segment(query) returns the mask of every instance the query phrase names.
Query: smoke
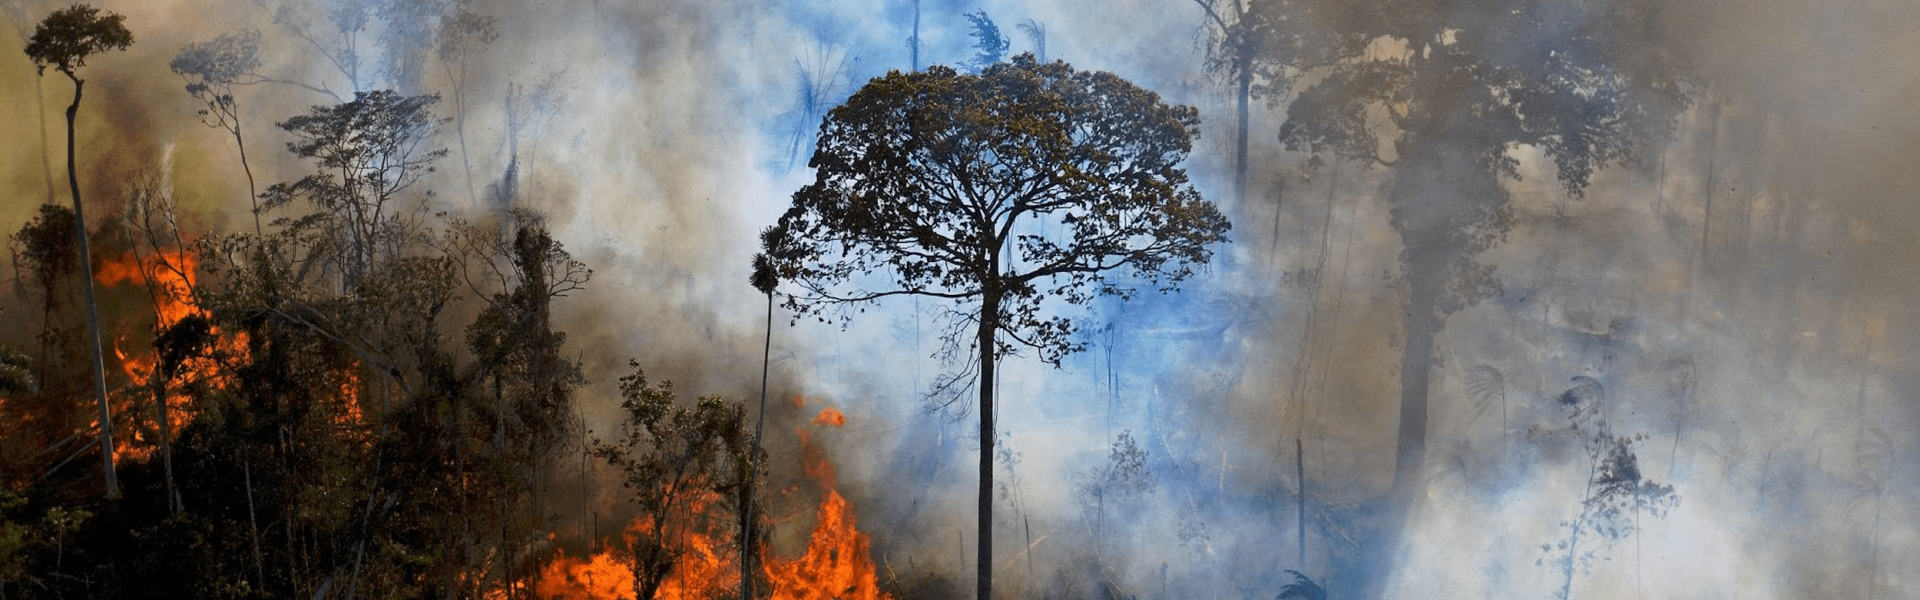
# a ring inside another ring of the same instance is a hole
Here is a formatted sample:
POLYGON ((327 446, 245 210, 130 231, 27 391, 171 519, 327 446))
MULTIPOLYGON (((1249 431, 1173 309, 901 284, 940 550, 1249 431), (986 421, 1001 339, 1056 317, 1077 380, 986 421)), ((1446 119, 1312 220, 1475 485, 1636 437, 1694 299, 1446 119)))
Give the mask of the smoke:
MULTIPOLYGON (((1544 156, 1520 149, 1522 180, 1506 181, 1516 225, 1482 261, 1493 266, 1504 291, 1450 317, 1436 345, 1425 502, 1408 525, 1391 589, 1459 596, 1536 596, 1558 590, 1558 572, 1537 564, 1578 515, 1589 464, 1558 398, 1583 380, 1598 386, 1613 433, 1645 436, 1634 449, 1647 478, 1674 486, 1681 502, 1664 520, 1647 515, 1572 584, 1577 596, 1910 596, 1920 575, 1920 482, 1917 478, 1920 322, 1902 310, 1920 287, 1919 203, 1920 122, 1911 113, 1920 89, 1919 9, 1899 2, 1689 4, 1687 49, 1702 91, 1671 143, 1636 166, 1602 172, 1583 200, 1564 197, 1544 156)), ((1354 556, 1355 506, 1385 490, 1392 480, 1404 295, 1385 199, 1392 173, 1354 163, 1309 169, 1274 141, 1283 115, 1255 103, 1249 204, 1230 199, 1232 98, 1202 70, 1200 8, 1175 1, 921 2, 922 63, 959 64, 971 55, 964 13, 984 8, 1005 32, 1028 17, 1046 25, 1048 54, 1085 70, 1110 70, 1176 102, 1201 106, 1204 133, 1191 164, 1199 187, 1234 216, 1236 239, 1183 294, 1096 306, 1087 313, 1088 349, 1057 371, 1024 356, 1003 365, 1001 431, 1008 444, 996 540, 998 579, 1017 591, 1112 589, 1144 596, 1271 597, 1293 569, 1321 578, 1354 556), (1122 432, 1144 449, 1151 491, 1089 500, 1122 432), (1300 552, 1295 507, 1304 487, 1308 530, 1300 552)), ((816 128, 799 105, 807 80, 831 103, 888 69, 907 69, 913 3, 615 2, 535 3, 480 0, 468 9, 496 19, 498 40, 467 59, 460 104, 467 146, 462 152, 450 122, 427 210, 478 211, 513 163, 520 205, 542 212, 565 245, 596 270, 590 288, 555 307, 590 381, 580 397, 589 426, 604 432, 617 411, 613 383, 631 356, 685 394, 755 398, 766 303, 747 283, 748 257, 810 171, 788 162, 793 136, 816 128)), ((938 303, 885 303, 847 328, 775 318, 769 450, 798 470, 799 428, 832 457, 886 577, 971 570, 974 426, 927 411, 921 395, 941 371, 938 303), (825 405, 847 414, 846 427, 825 429, 807 423, 825 405)), ((89 61, 80 124, 80 168, 90 206, 119 196, 130 173, 161 168, 164 147, 188 226, 215 233, 251 226, 237 152, 222 131, 205 127, 167 63, 182 46, 246 27, 262 31, 263 75, 350 95, 353 86, 321 51, 339 42, 319 7, 302 4, 312 42, 275 18, 277 3, 100 2, 126 17, 136 45, 89 61)), ((15 55, 0 61, 0 228, 16 232, 46 197, 46 154, 64 204, 62 126, 72 86, 15 55)), ((238 88, 249 157, 262 186, 303 173, 273 123, 335 99, 298 85, 264 83, 238 88)), ((381 53, 405 46, 377 23, 358 41, 367 87, 382 87, 381 53)), ((442 93, 441 115, 455 111, 449 69, 429 52, 414 91, 442 93)), ((58 3, 13 1, 23 33, 58 3)))

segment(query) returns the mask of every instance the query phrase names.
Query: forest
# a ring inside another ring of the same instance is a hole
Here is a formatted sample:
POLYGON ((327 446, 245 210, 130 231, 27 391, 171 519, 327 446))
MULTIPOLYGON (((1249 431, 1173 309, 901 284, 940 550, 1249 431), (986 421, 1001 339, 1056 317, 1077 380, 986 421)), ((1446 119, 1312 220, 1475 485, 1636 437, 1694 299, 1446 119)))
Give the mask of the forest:
POLYGON ((1919 321, 1901 309, 1920 289, 1919 219, 1920 99, 1920 9, 1882 0, 1735 7, 1709 0, 1117 0, 1098 6, 1048 0, 513 2, 502 0, 0 0, 18 53, 0 62, 0 210, 9 258, 0 275, 0 598, 1157 599, 1907 597, 1920 579, 1919 321))

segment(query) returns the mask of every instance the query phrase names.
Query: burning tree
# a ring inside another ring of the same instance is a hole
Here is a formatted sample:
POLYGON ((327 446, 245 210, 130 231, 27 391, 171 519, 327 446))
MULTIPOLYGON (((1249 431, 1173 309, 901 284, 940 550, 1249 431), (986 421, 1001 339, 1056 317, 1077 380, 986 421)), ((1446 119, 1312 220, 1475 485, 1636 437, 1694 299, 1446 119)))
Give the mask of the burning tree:
POLYGON ((753 455, 742 406, 713 396, 700 398, 692 408, 677 405, 670 381, 653 386, 635 361, 633 373, 619 379, 626 417, 621 426, 621 438, 612 444, 595 440, 592 453, 623 472, 622 484, 643 514, 632 531, 631 561, 635 599, 651 599, 698 540, 711 541, 710 532, 726 522, 708 523, 700 520, 700 509, 743 486, 753 455))
POLYGON ((1129 299, 1144 285, 1170 292, 1212 257, 1208 245, 1224 241, 1230 223, 1192 188, 1180 165, 1199 130, 1196 109, 1166 104, 1156 95, 1110 73, 1077 71, 1062 61, 1044 65, 1025 54, 971 76, 940 65, 915 73, 892 72, 869 83, 826 117, 811 163, 817 180, 794 194, 792 208, 761 237, 777 277, 801 288, 786 295, 786 307, 824 320, 830 312, 844 323, 853 309, 892 296, 923 296, 951 300, 958 306, 943 355, 953 357, 967 344, 978 353, 977 372, 965 367, 943 379, 935 392, 956 400, 976 374, 979 397, 978 596, 991 597, 991 513, 995 436, 993 391, 996 359, 1024 345, 1050 365, 1083 348, 1071 319, 1051 313, 1060 304, 1084 306, 1102 294, 1129 299), (1131 279, 1108 280, 1109 271, 1128 270, 1131 279))

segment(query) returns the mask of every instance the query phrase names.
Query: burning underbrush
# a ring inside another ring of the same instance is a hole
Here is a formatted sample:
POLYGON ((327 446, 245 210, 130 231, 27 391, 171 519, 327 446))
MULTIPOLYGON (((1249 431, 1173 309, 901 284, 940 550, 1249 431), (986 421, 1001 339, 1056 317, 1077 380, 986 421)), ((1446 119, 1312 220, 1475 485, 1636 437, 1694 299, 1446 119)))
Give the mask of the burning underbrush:
MULTIPOLYGON (((698 600, 738 597, 741 583, 741 547, 736 507, 706 485, 685 485, 689 498, 663 519, 645 515, 636 518, 618 534, 594 541, 592 550, 580 556, 557 551, 541 568, 533 588, 536 597, 551 599, 634 600, 648 560, 663 555, 649 543, 663 547, 673 559, 652 597, 661 600, 698 600)), ((815 490, 803 490, 797 485, 786 489, 782 497, 795 498, 816 490, 822 499, 812 510, 812 527, 803 551, 798 556, 782 556, 763 543, 753 543, 756 596, 782 600, 888 600, 880 590, 869 536, 858 529, 854 505, 839 493, 834 467, 805 429, 798 430, 803 470, 815 490)), ((776 507, 772 515, 756 518, 761 533, 770 527, 802 520, 801 509, 784 514, 776 507)), ((839 428, 847 422, 845 416, 829 407, 812 423, 839 428)))

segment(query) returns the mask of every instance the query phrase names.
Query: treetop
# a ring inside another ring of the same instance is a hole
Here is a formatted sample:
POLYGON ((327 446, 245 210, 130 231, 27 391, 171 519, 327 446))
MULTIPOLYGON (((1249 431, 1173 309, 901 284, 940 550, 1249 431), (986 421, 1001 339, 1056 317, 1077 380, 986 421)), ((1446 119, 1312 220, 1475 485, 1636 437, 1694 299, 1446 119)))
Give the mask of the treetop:
POLYGON ((1063 320, 1039 316, 1043 297, 1083 306, 1100 293, 1130 298, 1132 286, 1108 281, 1104 273, 1125 267, 1138 282, 1169 291, 1212 257, 1208 244, 1224 241, 1229 222, 1191 186, 1181 165, 1199 132, 1196 108, 1164 104, 1159 96, 1111 73, 1078 71, 1060 60, 1042 65, 1028 52, 973 75, 942 66, 875 78, 826 117, 811 163, 817 179, 794 194, 792 208, 762 237, 771 270, 780 280, 797 282, 805 292, 788 296, 787 306, 801 312, 907 294, 955 299, 990 298, 1006 303, 1005 331, 1022 342, 1065 337, 1073 328, 1063 320))
POLYGON ((86 3, 76 5, 53 12, 37 26, 25 50, 41 73, 49 65, 72 77, 75 69, 84 66, 87 56, 108 50, 123 50, 133 43, 133 36, 122 24, 125 16, 109 12, 104 13, 86 3))

